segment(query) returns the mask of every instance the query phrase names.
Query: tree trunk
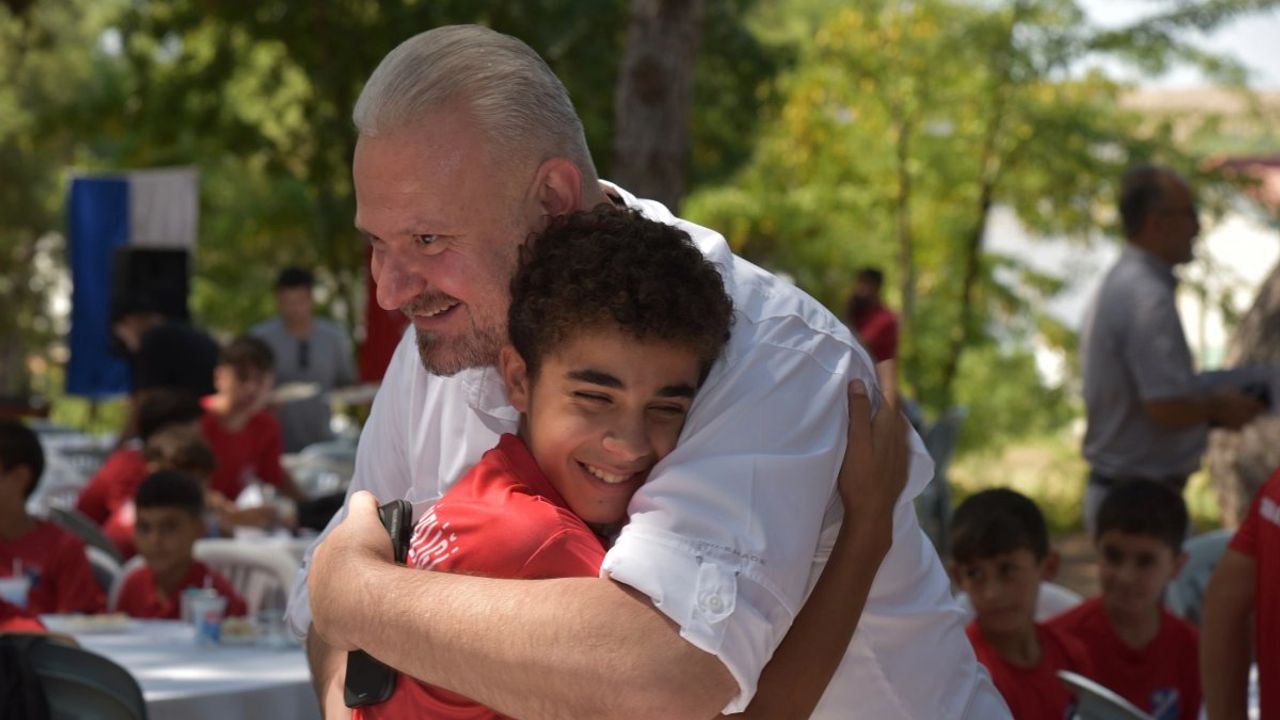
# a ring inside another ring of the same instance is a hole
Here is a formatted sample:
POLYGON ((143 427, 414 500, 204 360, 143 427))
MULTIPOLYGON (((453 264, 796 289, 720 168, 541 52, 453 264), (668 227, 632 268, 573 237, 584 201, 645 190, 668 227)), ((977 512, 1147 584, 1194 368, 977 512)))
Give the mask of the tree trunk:
MULTIPOLYGON (((899 348, 898 356, 904 359, 917 357, 915 353, 906 353, 906 346, 912 344, 911 331, 915 312, 917 279, 914 261, 914 241, 911 224, 912 180, 909 167, 911 125, 904 120, 898 124, 896 141, 897 155, 898 192, 896 199, 896 218, 898 246, 898 268, 900 281, 899 348)), ((904 376, 902 383, 912 383, 917 376, 917 363, 913 361, 909 365, 903 362, 904 376)))
POLYGON ((659 200, 675 213, 685 190, 685 174, 689 141, 689 118, 693 94, 695 63, 705 9, 705 0, 634 0, 625 56, 621 64, 615 99, 616 127, 610 176, 638 196, 659 200))
MULTIPOLYGON (((1222 521, 1228 527, 1237 527, 1258 489, 1280 465, 1280 417, 1269 415, 1258 419, 1238 433, 1215 430, 1211 434, 1206 463, 1218 495, 1222 521)), ((1280 369, 1280 264, 1276 265, 1262 285, 1254 302, 1237 329, 1227 355, 1226 365, 1230 367, 1265 365, 1280 369)), ((1272 403, 1280 402, 1280 397, 1272 397, 1272 403)))

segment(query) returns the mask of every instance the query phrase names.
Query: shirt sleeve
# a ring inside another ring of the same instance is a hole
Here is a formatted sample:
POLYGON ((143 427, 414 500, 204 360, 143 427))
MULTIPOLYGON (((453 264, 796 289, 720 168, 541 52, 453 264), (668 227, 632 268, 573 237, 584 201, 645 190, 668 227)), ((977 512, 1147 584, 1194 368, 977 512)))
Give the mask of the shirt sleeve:
POLYGON ((1174 299, 1170 294, 1161 293, 1136 297, 1124 342, 1124 356, 1128 372, 1135 382, 1139 397, 1144 401, 1186 397, 1196 393, 1194 367, 1174 299))
POLYGON ((1257 557, 1257 539, 1261 502, 1266 486, 1255 495, 1250 505, 1249 509, 1241 525, 1229 543, 1229 548, 1252 557, 1257 557))
POLYGON ((558 532, 544 542, 528 559, 518 573, 519 578, 535 579, 561 577, 594 577, 598 575, 604 552, 601 543, 584 530, 576 531, 566 529, 558 532))
POLYGON ((278 487, 282 484, 286 475, 280 461, 282 450, 282 434, 279 422, 274 416, 267 413, 262 413, 257 416, 258 429, 261 434, 258 440, 260 444, 260 452, 255 462, 255 468, 259 478, 263 481, 278 487))
POLYGON ((113 454, 94 475, 80 493, 77 499, 75 509, 94 522, 100 525, 107 520, 110 514, 110 510, 107 503, 109 480, 107 476, 111 473, 115 463, 113 454))
MULTIPOLYGON (((377 393, 358 442, 354 474, 346 495, 359 490, 369 490, 381 500, 407 497, 412 478, 408 462, 408 437, 412 430, 408 405, 412 394, 407 391, 419 361, 411 329, 403 335, 388 367, 383 386, 389 391, 377 393)), ((311 621, 307 580, 310 560, 315 547, 345 516, 346 502, 307 550, 291 591, 286 616, 291 630, 300 640, 307 634, 311 621)))
POLYGON ((166 326, 162 325, 145 333, 140 340, 140 345, 132 367, 132 379, 134 391, 163 387, 175 384, 175 378, 171 376, 171 358, 177 351, 166 326))
MULTIPOLYGON (((51 553, 49 562, 43 568, 41 582, 47 594, 40 597, 40 612, 66 613, 71 612, 98 613, 105 608, 105 595, 94 578, 85 551, 84 543, 68 534, 58 541, 57 548, 51 553)), ((33 601, 33 610, 37 604, 33 601)))
MULTIPOLYGON (((607 556, 602 571, 650 596, 655 606, 680 626, 683 639, 720 659, 736 679, 741 692, 723 712, 740 712, 754 695, 759 674, 788 629, 805 596, 826 509, 836 506, 835 477, 845 445, 847 422, 847 382, 856 376, 874 389, 873 367, 865 354, 831 338, 819 338, 803 350, 772 345, 769 335, 736 332, 731 342, 751 342, 757 349, 738 352, 735 366, 718 366, 698 395, 677 448, 661 462, 630 503, 631 520, 607 556)), ((904 502, 919 492, 932 474, 931 464, 914 462, 904 502)))

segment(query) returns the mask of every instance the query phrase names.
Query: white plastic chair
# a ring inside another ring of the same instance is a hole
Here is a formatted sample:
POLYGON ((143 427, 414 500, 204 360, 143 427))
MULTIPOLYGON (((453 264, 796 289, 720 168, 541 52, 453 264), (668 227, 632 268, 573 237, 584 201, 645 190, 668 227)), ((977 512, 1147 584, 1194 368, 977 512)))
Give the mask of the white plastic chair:
POLYGON ((250 541, 230 539, 206 539, 197 542, 194 549, 194 557, 225 577, 246 602, 250 615, 262 609, 284 609, 295 575, 301 566, 285 548, 262 544, 255 544, 250 541))
POLYGON ((125 579, 135 571, 145 565, 145 559, 139 555, 135 555, 124 564, 121 568, 118 576, 108 592, 108 597, 107 604, 108 612, 114 612, 118 611, 118 600, 124 584, 125 579))
POLYGON ((1233 535, 1233 531, 1221 529, 1197 535, 1184 543, 1184 550, 1188 556, 1188 560, 1178 575, 1167 587, 1164 596, 1164 604, 1173 613, 1196 625, 1200 624, 1204 594, 1216 564, 1224 553, 1233 535))
POLYGON ((92 545, 85 545, 85 554, 90 566, 94 579, 104 593, 110 593, 120 581, 122 574, 122 568, 115 558, 109 555, 99 548, 92 545))
POLYGON ((1098 683, 1078 674, 1066 670, 1057 672, 1059 678, 1075 696, 1077 700, 1075 720, 1155 720, 1151 717, 1114 692, 1098 683))

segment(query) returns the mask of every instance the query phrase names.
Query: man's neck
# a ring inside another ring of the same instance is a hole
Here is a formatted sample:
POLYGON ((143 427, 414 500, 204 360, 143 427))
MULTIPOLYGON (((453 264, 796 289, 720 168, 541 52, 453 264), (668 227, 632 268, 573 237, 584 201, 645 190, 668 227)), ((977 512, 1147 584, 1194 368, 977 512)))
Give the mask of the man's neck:
POLYGON ((36 521, 28 515, 22 502, 6 502, 0 508, 0 537, 7 541, 11 541, 33 530, 36 526, 36 521))
POLYGON ((1112 606, 1103 601, 1103 609, 1112 630, 1125 646, 1134 650, 1141 650, 1148 646, 1159 633, 1161 622, 1161 614, 1158 607, 1153 607, 1137 613, 1129 612, 1112 606))
POLYGON ((1041 650, 1038 634, 1033 622, 1015 631, 995 633, 982 630, 983 638, 1002 659, 1017 667, 1030 668, 1034 667, 1040 662, 1041 650))
POLYGON ((291 321, 282 317, 283 326, 289 334, 295 338, 302 339, 308 338, 312 334, 313 318, 309 317, 291 321))

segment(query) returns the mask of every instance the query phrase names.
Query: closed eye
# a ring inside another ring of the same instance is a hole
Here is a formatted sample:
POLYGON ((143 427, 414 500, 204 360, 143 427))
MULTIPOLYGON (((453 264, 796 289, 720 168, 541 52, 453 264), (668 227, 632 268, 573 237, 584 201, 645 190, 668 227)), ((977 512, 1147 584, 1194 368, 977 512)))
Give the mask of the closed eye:
POLYGON ((606 404, 611 402, 611 400, 608 396, 596 393, 581 391, 576 391, 572 394, 576 399, 583 400, 595 404, 606 404))

